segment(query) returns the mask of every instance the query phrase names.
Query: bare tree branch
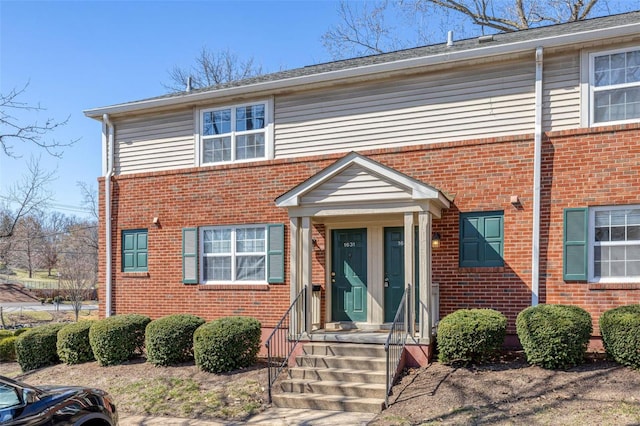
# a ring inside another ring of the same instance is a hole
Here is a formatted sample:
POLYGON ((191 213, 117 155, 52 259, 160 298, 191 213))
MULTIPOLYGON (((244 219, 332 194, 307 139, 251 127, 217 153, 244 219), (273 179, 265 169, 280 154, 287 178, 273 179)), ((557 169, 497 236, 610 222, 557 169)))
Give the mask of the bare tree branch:
POLYGON ((173 92, 180 92, 185 91, 189 77, 191 77, 191 87, 194 89, 204 88, 253 77, 262 74, 262 67, 254 61, 253 57, 245 60, 240 59, 237 54, 233 53, 228 49, 216 52, 209 50, 204 46, 199 55, 195 59, 194 63, 191 67, 183 68, 176 66, 169 73, 169 82, 163 85, 167 89, 173 92))
POLYGON ((39 105, 30 105, 19 100, 20 96, 24 94, 27 88, 29 83, 20 89, 13 88, 8 94, 0 94, 0 146, 2 150, 7 156, 15 158, 20 157, 13 151, 14 143, 31 143, 46 150, 51 155, 57 157, 61 157, 63 153, 62 148, 73 145, 78 140, 73 140, 69 142, 62 142, 54 140, 47 140, 43 137, 58 128, 68 123, 69 117, 63 121, 59 121, 49 118, 42 124, 35 121, 31 123, 21 123, 20 120, 12 115, 12 111, 26 111, 35 112, 45 110, 39 105))
POLYGON ((7 196, 2 197, 8 205, 8 212, 9 219, 3 222, 3 226, 0 230, 0 238, 7 238, 12 236, 15 228, 20 219, 30 215, 40 209, 45 208, 48 202, 52 200, 52 195, 47 186, 55 177, 55 172, 48 172, 42 169, 40 165, 39 160, 32 157, 27 165, 27 172, 23 175, 21 180, 17 182, 10 188, 7 196), (12 203, 18 206, 14 211, 11 208, 12 203))
POLYGON ((78 181, 76 184, 80 189, 83 199, 82 206, 86 211, 90 213, 93 219, 97 222, 99 218, 98 215, 98 196, 97 189, 93 186, 90 185, 85 182, 78 181))
MULTIPOLYGON (((412 28, 420 35, 416 41, 423 43, 433 42, 425 28, 437 28, 439 22, 442 27, 462 27, 461 32, 468 36, 478 35, 485 31, 512 32, 543 25, 571 22, 587 19, 593 13, 610 13, 608 0, 394 0, 387 0, 374 3, 350 3, 342 0, 337 11, 341 22, 331 27, 322 37, 323 44, 329 53, 335 58, 349 57, 380 53, 416 45, 409 40, 401 41, 394 37, 401 33, 407 36, 412 28), (399 32, 385 25, 385 17, 400 10, 411 22, 399 32), (475 30, 469 30, 469 22, 475 26, 475 30)), ((632 9, 633 5, 618 3, 613 12, 619 12, 632 9)))

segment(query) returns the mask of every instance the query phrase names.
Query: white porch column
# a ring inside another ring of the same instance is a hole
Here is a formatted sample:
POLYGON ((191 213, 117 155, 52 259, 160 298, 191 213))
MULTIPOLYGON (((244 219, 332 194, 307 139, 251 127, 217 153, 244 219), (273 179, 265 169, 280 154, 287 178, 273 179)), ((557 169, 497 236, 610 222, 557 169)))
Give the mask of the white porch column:
POLYGON ((311 331, 312 319, 311 313, 312 297, 312 231, 311 218, 307 216, 308 217, 302 217, 300 233, 301 235, 301 286, 306 288, 306 309, 304 321, 304 331, 309 332, 311 331))
POLYGON ((419 325, 419 338, 421 343, 431 344, 432 316, 432 311, 431 294, 432 290, 431 279, 431 267, 432 249, 431 245, 432 223, 432 216, 430 212, 420 212, 418 215, 418 242, 419 246, 418 249, 420 254, 419 259, 419 325))
MULTIPOLYGON (((290 304, 294 302, 295 299, 302 287, 301 280, 301 266, 300 245, 300 218, 296 217, 292 217, 289 224, 290 232, 290 304)), ((290 322, 290 332, 293 334, 297 334, 302 331, 302 310, 298 309, 299 310, 292 310, 290 322)))
POLYGON ((411 302, 406 312, 408 328, 407 332, 412 336, 414 332, 415 315, 414 312, 414 297, 409 297, 415 294, 414 290, 416 285, 415 278, 415 265, 414 261, 415 257, 414 226, 415 228, 414 213, 406 212, 404 215, 404 253, 405 289, 407 283, 411 283, 412 295, 407 295, 407 296, 411 302))

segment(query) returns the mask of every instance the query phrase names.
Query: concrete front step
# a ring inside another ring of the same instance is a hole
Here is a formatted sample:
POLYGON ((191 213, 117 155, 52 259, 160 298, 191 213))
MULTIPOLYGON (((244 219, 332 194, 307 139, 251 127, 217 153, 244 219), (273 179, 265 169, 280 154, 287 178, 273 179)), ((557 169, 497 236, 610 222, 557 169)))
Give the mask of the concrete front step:
POLYGON ((386 358, 386 353, 383 345, 378 345, 351 343, 342 343, 338 344, 334 343, 314 342, 304 344, 303 349, 305 355, 343 356, 354 356, 374 358, 386 358))
POLYGON ((321 380, 345 382, 364 383, 369 383, 386 384, 386 369, 383 371, 375 371, 355 369, 330 368, 314 367, 291 367, 289 370, 289 375, 291 379, 321 380))
POLYGON ((386 358, 373 358, 365 356, 338 356, 316 355, 301 355, 296 357, 296 362, 297 366, 312 367, 341 368, 355 368, 374 371, 386 371, 386 358))
POLYGON ((323 410, 378 413, 382 410, 384 403, 384 398, 362 398, 351 396, 328 395, 309 393, 284 393, 273 395, 273 404, 278 407, 301 408, 323 410))
POLYGON ((280 386, 284 392, 301 393, 306 393, 330 395, 353 396, 363 398, 379 398, 385 394, 385 384, 379 383, 364 383, 352 382, 330 381, 316 380, 294 379, 282 381, 280 386))

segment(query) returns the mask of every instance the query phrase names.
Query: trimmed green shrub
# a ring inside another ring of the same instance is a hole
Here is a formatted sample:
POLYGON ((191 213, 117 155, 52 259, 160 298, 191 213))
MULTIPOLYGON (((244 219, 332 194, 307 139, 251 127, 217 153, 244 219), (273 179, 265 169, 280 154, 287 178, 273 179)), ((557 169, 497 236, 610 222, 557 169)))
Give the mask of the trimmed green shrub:
POLYGON ((67 324, 55 323, 33 328, 19 336, 15 342, 16 356, 17 360, 20 365, 23 372, 55 364, 59 362, 59 358, 57 354, 57 332, 67 324))
POLYGON ((89 341, 96 360, 101 366, 116 365, 134 357, 136 352, 141 353, 144 347, 144 334, 146 325, 151 321, 149 317, 143 315, 133 314, 125 314, 105 318, 92 324, 89 331, 89 341))
POLYGON ((0 331, 0 340, 4 338, 14 336, 14 334, 13 332, 9 330, 3 330, 5 329, 1 330, 0 331))
POLYGON ((472 362, 479 363, 489 360, 501 349, 506 335, 507 319, 502 313, 491 309, 460 309, 448 315, 439 322, 437 334, 438 356, 439 361, 444 363, 461 362, 468 363, 472 362))
POLYGON ((30 330, 31 328, 26 327, 24 328, 20 328, 15 330, 13 333, 14 336, 18 336, 30 330))
POLYGON ((600 318, 599 323, 604 346, 607 354, 618 363, 640 370, 640 304, 635 304, 622 306, 604 312, 600 318))
POLYGON ((261 324, 257 319, 250 317, 233 316, 222 318, 202 325, 194 332, 194 356, 196 364, 201 370, 214 373, 226 372, 247 367, 256 363, 261 341, 261 324))
POLYGON ((531 364, 540 366, 547 369, 560 369, 567 368, 583 363, 590 337, 592 333, 592 320, 590 314, 579 306, 561 305, 553 305, 549 304, 530 307, 520 312, 516 321, 517 334, 524 350, 527 360, 531 364))
POLYGON ((190 314, 178 314, 164 317, 152 321, 146 326, 145 337, 145 347, 147 355, 147 361, 155 365, 165 366, 177 364, 188 360, 193 359, 193 335, 196 329, 206 322, 204 319, 190 314))
POLYGON ((58 332, 57 341, 57 352, 61 361, 69 365, 77 364, 94 360, 94 356, 89 341, 89 332, 90 328, 95 321, 80 321, 80 322, 69 324, 64 327, 58 332))
POLYGON ((16 359, 15 342, 17 338, 16 336, 11 336, 9 337, 5 337, 0 339, 0 361, 15 361, 16 359))

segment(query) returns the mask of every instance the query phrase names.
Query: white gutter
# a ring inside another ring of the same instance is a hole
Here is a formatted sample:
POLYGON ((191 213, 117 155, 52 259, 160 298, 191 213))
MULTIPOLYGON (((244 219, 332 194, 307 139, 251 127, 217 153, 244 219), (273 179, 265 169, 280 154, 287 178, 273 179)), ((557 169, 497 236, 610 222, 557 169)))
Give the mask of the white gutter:
POLYGON ((535 53, 536 68, 535 79, 535 116, 534 139, 534 167, 533 190, 533 218, 532 241, 532 264, 531 305, 536 307, 539 302, 539 287, 540 269, 539 265, 540 257, 540 222, 541 208, 540 204, 541 192, 541 172, 542 150, 542 123, 543 93, 543 47, 537 47, 535 53))
POLYGON ((251 94, 261 91, 270 91, 349 78, 363 77, 374 74, 397 71, 405 71, 409 69, 427 66, 528 51, 541 47, 549 48, 571 44, 624 36, 630 34, 640 32, 640 22, 621 26, 546 37, 542 38, 495 45, 488 44, 478 48, 456 51, 448 51, 438 54, 350 68, 270 81, 223 89, 177 95, 138 101, 85 110, 84 115, 99 120, 102 114, 115 114, 148 109, 152 108, 173 106, 209 100, 213 98, 251 94))
POLYGON ((107 148, 106 153, 103 149, 103 154, 107 156, 106 162, 103 161, 103 167, 106 167, 105 174, 105 213, 104 211, 105 225, 106 274, 105 291, 105 316, 108 317, 112 315, 112 238, 111 203, 111 179, 114 169, 114 124, 109 120, 109 115, 105 113, 103 116, 103 146, 107 143, 107 148))

